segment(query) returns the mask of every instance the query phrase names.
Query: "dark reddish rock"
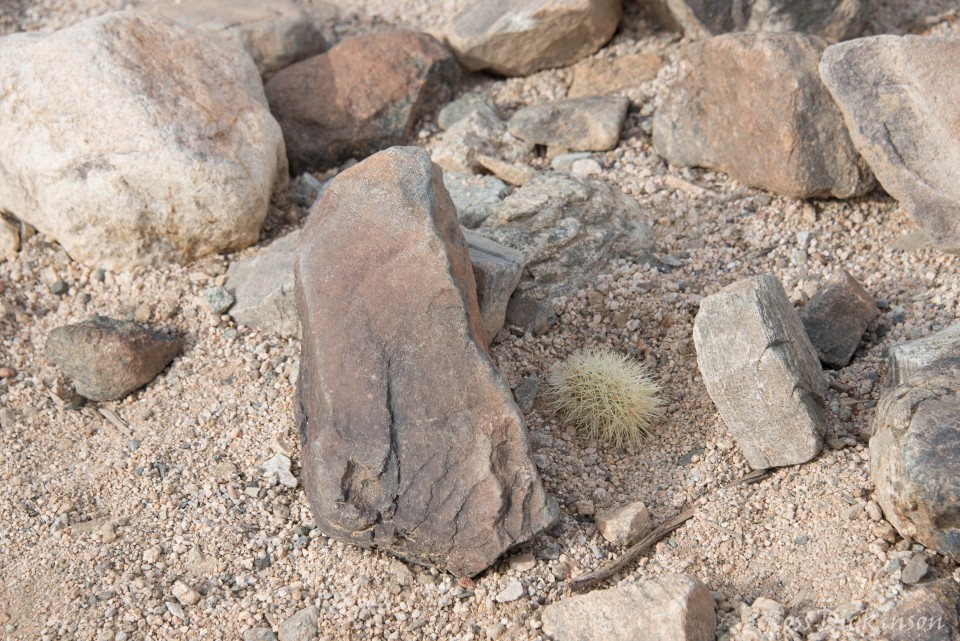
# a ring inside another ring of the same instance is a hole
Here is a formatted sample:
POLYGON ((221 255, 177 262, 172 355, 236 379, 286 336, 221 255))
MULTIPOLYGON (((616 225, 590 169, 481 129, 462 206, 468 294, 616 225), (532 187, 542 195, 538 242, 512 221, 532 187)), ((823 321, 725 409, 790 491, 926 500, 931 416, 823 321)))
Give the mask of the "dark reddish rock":
POLYGON ((653 142, 658 152, 674 165, 711 167, 725 172, 741 183, 800 198, 833 196, 841 199, 861 195, 874 188, 874 177, 852 143, 840 111, 820 77, 818 63, 828 42, 821 38, 793 33, 736 33, 693 43, 683 49, 681 72, 653 120, 653 142))
POLYGON ((155 377, 182 351, 183 343, 181 339, 146 329, 133 323, 98 316, 88 321, 56 328, 48 336, 45 349, 47 359, 59 367, 71 381, 79 395, 95 401, 119 400, 132 391, 145 385, 155 377))
POLYGON ((814 295, 801 312, 801 320, 821 362, 827 367, 840 368, 848 365, 868 326, 880 313, 873 299, 858 281, 844 269, 840 274, 814 295))
POLYGON ((428 152, 419 148, 395 148, 379 153, 336 177, 307 222, 295 263, 297 297, 303 332, 301 371, 296 407, 303 448, 301 477, 319 529, 331 538, 364 546, 377 546, 407 560, 439 567, 458 575, 474 575, 489 566, 506 550, 529 539, 554 521, 558 508, 545 492, 530 456, 526 426, 509 388, 486 353, 470 260, 451 199, 444 188, 440 169, 431 163, 428 152))
POLYGON ((353 157, 359 159, 403 141, 410 136, 413 126, 422 116, 435 110, 450 98, 452 86, 459 76, 459 69, 451 53, 429 35, 407 31, 390 31, 346 39, 326 53, 309 58, 280 71, 267 82, 265 89, 272 111, 282 127, 292 174, 327 169, 353 157))

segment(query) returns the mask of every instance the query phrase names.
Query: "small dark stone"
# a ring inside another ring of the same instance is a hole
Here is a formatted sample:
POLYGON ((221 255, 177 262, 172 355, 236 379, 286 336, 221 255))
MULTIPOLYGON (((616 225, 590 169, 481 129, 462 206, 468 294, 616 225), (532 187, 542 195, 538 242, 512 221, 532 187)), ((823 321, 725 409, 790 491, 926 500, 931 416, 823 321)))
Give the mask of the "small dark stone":
POLYGON ((505 324, 519 327, 535 336, 539 336, 547 332, 556 320, 556 316, 551 304, 546 301, 541 301, 514 295, 508 302, 505 324))
POLYGON ((526 413, 531 411, 539 389, 540 379, 536 374, 531 374, 513 390, 515 399, 521 410, 526 413))
POLYGON ((828 367, 841 368, 848 365, 868 326, 880 314, 873 299, 850 274, 843 269, 839 276, 832 280, 811 299, 801 312, 801 319, 821 362, 828 367))
POLYGON ((143 328, 132 323, 119 321, 104 317, 96 317, 90 321, 55 328, 48 336, 45 349, 47 359, 57 365, 72 382, 78 394, 88 399, 100 401, 121 399, 132 391, 148 383, 168 365, 182 350, 183 340, 143 328))
POLYGON ((62 280, 57 280, 51 285, 50 290, 52 294, 60 296, 65 295, 68 291, 69 288, 66 282, 62 280))
POLYGON ((272 560, 269 554, 264 554, 256 557, 254 561, 254 565, 255 569, 259 570, 263 570, 268 568, 272 564, 272 560))

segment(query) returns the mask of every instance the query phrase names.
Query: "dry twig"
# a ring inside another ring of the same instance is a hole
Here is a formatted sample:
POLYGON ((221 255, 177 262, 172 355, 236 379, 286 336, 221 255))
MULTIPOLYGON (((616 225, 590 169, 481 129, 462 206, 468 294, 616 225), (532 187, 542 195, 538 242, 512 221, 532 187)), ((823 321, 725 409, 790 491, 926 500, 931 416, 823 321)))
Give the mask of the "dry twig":
MULTIPOLYGON (((584 575, 571 580, 568 585, 571 591, 582 591, 599 584, 613 576, 631 564, 647 550, 695 515, 696 507, 694 506, 682 512, 670 520, 662 524, 626 551, 617 561, 595 572, 584 575)), ((743 484, 759 482, 772 474, 772 470, 757 470, 738 480, 722 486, 718 491, 743 484)))

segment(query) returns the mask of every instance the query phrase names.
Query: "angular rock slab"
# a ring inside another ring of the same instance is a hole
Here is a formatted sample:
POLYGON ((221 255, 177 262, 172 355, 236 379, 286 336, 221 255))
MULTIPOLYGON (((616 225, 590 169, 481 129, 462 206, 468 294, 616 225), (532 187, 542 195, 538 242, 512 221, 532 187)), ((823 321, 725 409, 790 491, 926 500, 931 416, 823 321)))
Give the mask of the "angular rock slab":
POLYGON ((476 284, 477 297, 485 339, 485 345, 489 346, 503 325, 509 300, 520 279, 524 263, 524 258, 521 252, 495 242, 475 232, 464 229, 463 234, 467 244, 476 284))
POLYGON ((900 385, 909 380, 916 373, 940 358, 951 356, 960 356, 960 321, 931 335, 918 339, 897 344, 890 349, 889 358, 894 385, 900 385))
POLYGON ((90 265, 118 270, 137 265, 187 262, 208 254, 235 251, 256 242, 274 189, 287 181, 286 159, 281 130, 267 108, 259 73, 248 55, 213 35, 156 16, 123 12, 96 17, 50 35, 23 33, 0 38, 0 176, 0 210, 7 211, 58 241, 74 259, 90 265))
POLYGON ((454 172, 444 172, 444 183, 456 207, 458 217, 463 227, 474 228, 478 226, 491 214, 498 203, 510 193, 510 188, 502 181, 494 176, 461 174, 454 172))
POLYGON ((870 468, 876 499, 886 518, 902 536, 911 538, 930 548, 956 559, 960 559, 960 432, 960 355, 941 359, 913 374, 907 382, 886 392, 878 404, 870 446, 870 468))
POLYGON ((614 35, 622 15, 621 0, 490 0, 468 4, 465 10, 455 17, 446 34, 449 43, 463 67, 472 71, 488 70, 504 76, 526 76, 539 70, 570 65, 595 52, 614 35))
POLYGON ((503 200, 477 230, 480 234, 523 253, 526 262, 517 293, 530 303, 521 305, 531 312, 537 301, 544 301, 549 308, 550 298, 571 294, 599 273, 610 259, 626 254, 639 262, 652 260, 654 241, 647 217, 636 200, 605 181, 545 171, 503 200))
POLYGON ((296 174, 327 169, 352 157, 359 159, 408 139, 417 120, 446 102, 459 75, 459 69, 451 53, 429 35, 408 31, 388 31, 346 39, 327 52, 292 65, 275 74, 266 84, 266 93, 272 109, 282 127, 292 171, 296 174))
POLYGON ((715 640, 716 612, 714 602, 709 590, 698 578, 684 574, 672 574, 655 579, 571 597, 549 605, 543 611, 543 630, 560 641, 711 641, 715 640))
POLYGON ((229 313, 236 322, 254 328, 286 337, 301 337, 301 328, 295 300, 294 257, 300 241, 301 231, 297 230, 271 243, 253 256, 232 263, 227 270, 225 288, 234 294, 235 302, 229 313))
POLYGON ((300 475, 320 531, 339 540, 365 546, 375 545, 405 559, 440 567, 458 575, 474 575, 489 566, 505 550, 532 537, 555 520, 559 508, 545 493, 529 452, 526 427, 509 389, 485 351, 471 264, 450 197, 443 187, 441 173, 421 148, 392 148, 339 174, 309 218, 296 259, 297 296, 303 327, 301 374, 296 406, 303 447, 300 475))
POLYGON ((45 347, 46 358, 59 367, 72 382, 77 393, 85 398, 97 401, 118 400, 150 382, 183 350, 183 340, 143 328, 136 324, 98 316, 88 321, 56 328, 48 336, 45 347))
POLYGON ((532 105, 518 110, 507 124, 511 135, 527 142, 564 148, 573 151, 602 151, 612 149, 617 145, 623 128, 630 100, 621 96, 591 96, 589 97, 573 98, 532 105))
POLYGON ((658 152, 672 164, 684 166, 703 166, 722 170, 741 183, 800 198, 831 196, 841 198, 863 195, 874 187, 873 177, 851 141, 840 112, 820 78, 818 64, 827 40, 800 34, 741 33, 722 36, 688 45, 683 50, 682 71, 661 108, 654 114, 653 141, 658 152))
POLYGON ((828 367, 841 368, 848 365, 869 325, 880 313, 873 299, 858 281, 844 269, 839 274, 814 295, 801 312, 801 319, 808 335, 817 352, 821 362, 828 367))
POLYGON ((477 110, 455 123, 445 132, 432 152, 433 161, 449 172, 468 174, 479 173, 484 169, 479 159, 483 155, 494 156, 509 162, 519 161, 534 151, 534 145, 520 140, 510 134, 505 123, 497 115, 486 110, 477 110))
POLYGON ((186 2, 175 0, 157 0, 139 9, 163 15, 175 21, 218 34, 226 40, 240 46, 251 56, 263 76, 267 76, 293 63, 321 52, 325 49, 326 44, 320 31, 310 18, 290 0, 272 0, 268 4, 258 0, 190 0, 186 2))
POLYGON ((877 36, 831 46, 824 53, 820 66, 822 78, 842 111, 853 142, 870 166, 883 188, 901 204, 924 229, 935 246, 950 253, 960 253, 960 111, 955 107, 960 101, 960 38, 933 38, 914 36, 877 36))
POLYGON ((663 64, 663 58, 658 53, 649 52, 622 56, 610 60, 593 58, 584 60, 573 67, 574 78, 567 94, 568 98, 602 95, 638 87, 656 76, 663 64))
POLYGON ((774 275, 766 275, 741 280, 704 299, 695 320, 693 335, 699 368, 708 392, 752 468, 759 469, 804 463, 819 453, 826 428, 826 418, 822 405, 825 386, 819 361, 797 313, 774 275))
POLYGON ((663 26, 669 29, 683 31, 689 38, 702 39, 725 33, 746 31, 781 32, 797 32, 820 36, 834 40, 843 40, 856 37, 864 28, 870 10, 870 0, 642 0, 642 3, 663 26))

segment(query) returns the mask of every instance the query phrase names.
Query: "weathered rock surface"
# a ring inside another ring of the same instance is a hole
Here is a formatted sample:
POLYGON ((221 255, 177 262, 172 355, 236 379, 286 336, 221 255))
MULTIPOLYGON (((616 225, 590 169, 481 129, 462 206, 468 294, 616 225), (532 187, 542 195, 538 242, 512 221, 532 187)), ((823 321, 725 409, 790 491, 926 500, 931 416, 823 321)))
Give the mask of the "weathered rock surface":
POLYGON ((567 94, 568 98, 602 95, 635 87, 654 78, 663 64, 663 60, 660 54, 650 52, 621 56, 610 60, 593 58, 582 61, 573 67, 574 78, 567 94))
POLYGON ((957 455, 960 445, 960 355, 940 359, 913 374, 906 382, 886 392, 881 398, 874 421, 870 450, 871 479, 875 485, 875 496, 887 519, 902 536, 911 538, 930 548, 956 559, 960 559, 960 459, 957 455))
POLYGON ((312 641, 318 637, 318 622, 319 614, 316 608, 312 606, 302 609, 282 622, 279 629, 279 641, 312 641))
POLYGON ((150 14, 114 13, 88 20, 53 34, 17 33, 0 39, 0 141, 0 210, 10 212, 59 242, 75 260, 111 269, 193 260, 206 254, 234 251, 256 242, 275 186, 288 180, 281 130, 267 108, 258 71, 248 55, 213 35, 150 14))
POLYGON ((266 84, 266 93, 271 107, 282 127, 292 171, 296 174, 332 167, 352 157, 360 159, 387 147, 401 143, 409 137, 416 121, 447 101, 460 70, 450 52, 429 35, 407 31, 388 31, 346 39, 327 52, 292 65, 274 75, 266 84))
POLYGON ((498 178, 491 176, 462 174, 453 172, 445 172, 443 178, 445 186, 454 202, 459 220, 464 227, 474 228, 480 225, 493 211, 498 203, 510 193, 510 188, 498 178))
POLYGON ((854 144, 869 164, 883 188, 901 204, 924 229, 936 247, 950 253, 960 253, 960 115, 955 107, 960 101, 960 38, 932 38, 913 36, 877 36, 831 46, 825 51, 820 66, 823 80, 841 109, 854 144))
POLYGON ((890 349, 889 356, 894 385, 899 385, 907 381, 917 372, 940 358, 951 356, 960 356, 960 321, 940 331, 922 338, 897 344, 890 349))
POLYGON ((827 420, 822 405, 825 385, 816 352, 805 332, 799 316, 774 275, 765 275, 739 281, 704 299, 695 320, 693 333, 698 365, 708 392, 752 468, 757 469, 804 463, 820 453, 827 420))
POLYGON ((525 76, 542 69, 567 66, 595 52, 613 36, 621 19, 622 9, 620 0, 491 0, 471 4, 454 19, 446 35, 461 64, 470 71, 487 70, 506 76, 525 76))
POLYGON ((780 32, 800 32, 836 40, 842 40, 855 37, 864 29, 870 8, 870 0, 641 0, 657 20, 668 29, 681 30, 690 38, 701 39, 730 32, 751 31, 780 32))
POLYGON ((234 294, 235 302, 229 313, 237 323, 282 336, 299 338, 301 333, 294 292, 294 256, 300 241, 301 232, 297 230, 273 242, 253 256, 232 263, 226 274, 225 288, 234 294))
POLYGON ((521 252, 495 242, 475 232, 463 229, 463 236, 468 248, 476 285, 477 297, 486 346, 488 347, 503 326, 509 300, 520 279, 524 263, 524 258, 521 252))
POLYGON ((478 158, 482 155, 493 156, 508 162, 520 161, 534 150, 534 145, 520 140, 510 134, 505 123, 494 114, 479 110, 456 122, 445 132, 432 152, 432 159, 446 171, 467 174, 482 172, 483 167, 478 158))
POLYGON ((183 343, 181 339, 143 328, 133 323, 98 316, 88 321, 56 328, 48 336, 45 348, 46 358, 61 369, 72 382, 77 393, 86 398, 97 401, 118 400, 151 381, 182 351, 183 343))
POLYGON ((690 575, 675 574, 611 589, 599 590, 583 595, 570 597, 547 606, 543 612, 543 630, 560 641, 713 641, 716 627, 716 614, 714 602, 709 590, 700 580, 690 575))
POLYGON ((638 203, 605 181, 546 171, 538 176, 503 200, 478 229, 482 235, 523 252, 526 264, 517 292, 528 299, 546 300, 575 291, 603 269, 610 258, 620 255, 628 255, 640 261, 652 260, 653 234, 638 203))
POLYGON ((421 148, 392 148, 340 173, 308 220, 296 260, 297 294, 304 336, 296 414, 302 437, 301 477, 319 529, 333 538, 361 545, 375 545, 405 559, 441 567, 457 575, 474 575, 490 565, 501 553, 553 523, 557 513, 556 503, 546 495, 529 453, 526 428, 509 389, 485 351, 472 269, 451 200, 443 187, 441 173, 421 148))
POLYGON ((273 0, 269 3, 252 0, 192 0, 185 2, 174 0, 157 0, 139 9, 157 13, 178 22, 216 33, 226 40, 242 47, 251 57, 263 75, 269 75, 288 65, 321 52, 325 49, 326 44, 320 31, 310 18, 290 0, 273 0))
POLYGON ((922 638, 926 641, 956 641, 960 636, 960 587, 954 579, 948 578, 931 582, 917 587, 902 595, 891 610, 871 617, 866 623, 866 629, 874 631, 882 631, 884 640, 893 641, 915 641, 922 638))
POLYGON ((801 312, 801 319, 808 336, 816 350, 821 362, 828 367, 839 368, 845 367, 850 361, 869 325, 880 313, 873 299, 858 281, 844 269, 814 295, 801 312))
POLYGON ((709 167, 722 170, 740 182, 794 197, 850 197, 864 194, 874 187, 872 175, 851 141, 839 110, 819 77, 818 63, 828 41, 800 34, 743 33, 720 36, 707 41, 693 43, 684 48, 681 74, 653 120, 653 141, 658 152, 674 165, 709 167))
POLYGON ((500 160, 491 156, 481 155, 477 155, 477 161, 481 166, 506 183, 515 186, 522 186, 531 180, 537 175, 537 171, 528 165, 521 163, 512 163, 500 160))
POLYGON ((631 545, 653 529, 652 522, 646 506, 640 500, 620 507, 602 511, 596 515, 595 520, 598 530, 607 541, 619 545, 631 545))
POLYGON ((0 217, 0 261, 6 260, 10 260, 16 257, 20 246, 19 228, 0 217))
POLYGON ((575 151, 600 151, 612 149, 617 146, 629 105, 629 100, 622 96, 591 96, 589 97, 573 98, 537 104, 520 109, 507 123, 510 134, 527 142, 557 147, 575 151))
POLYGON ((480 111, 496 119, 501 119, 491 99, 485 94, 478 92, 471 92, 463 95, 443 107, 437 114, 437 124, 441 129, 446 130, 475 112, 480 111))

